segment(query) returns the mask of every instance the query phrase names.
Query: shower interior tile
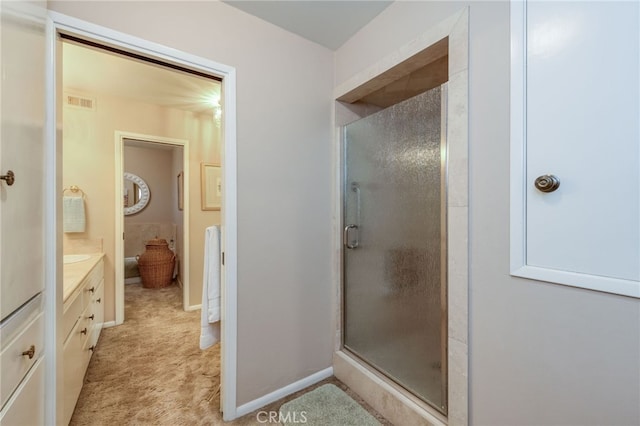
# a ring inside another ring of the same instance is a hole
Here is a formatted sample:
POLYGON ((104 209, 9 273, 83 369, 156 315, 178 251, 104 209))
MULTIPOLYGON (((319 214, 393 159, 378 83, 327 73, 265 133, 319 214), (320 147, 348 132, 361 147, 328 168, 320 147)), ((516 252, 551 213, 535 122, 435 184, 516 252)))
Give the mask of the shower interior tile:
POLYGON ((449 276, 449 296, 448 309, 453 315, 449 315, 448 332, 448 336, 463 343, 467 343, 468 339, 468 322, 467 318, 468 308, 468 300, 467 291, 465 286, 466 282, 466 276, 463 272, 454 271, 449 276))
POLYGON ((468 206, 468 131, 467 127, 468 115, 467 94, 465 93, 468 74, 466 70, 451 76, 448 86, 448 101, 447 132, 448 154, 448 206, 468 206))
POLYGON ((449 74, 452 75, 460 71, 468 69, 468 38, 469 14, 463 12, 453 28, 449 36, 449 53, 450 57, 449 64, 449 74))
POLYGON ((384 381, 342 352, 336 352, 334 356, 334 372, 335 376, 361 397, 377 411, 394 424, 403 425, 414 425, 445 426, 444 422, 424 411, 414 408, 418 405, 403 395, 399 391, 392 388, 384 381))
POLYGON ((449 409, 448 426, 462 426, 468 424, 468 399, 467 395, 468 369, 467 361, 468 357, 468 345, 460 342, 452 338, 448 338, 449 350, 449 357, 450 361, 448 370, 449 374, 449 409))

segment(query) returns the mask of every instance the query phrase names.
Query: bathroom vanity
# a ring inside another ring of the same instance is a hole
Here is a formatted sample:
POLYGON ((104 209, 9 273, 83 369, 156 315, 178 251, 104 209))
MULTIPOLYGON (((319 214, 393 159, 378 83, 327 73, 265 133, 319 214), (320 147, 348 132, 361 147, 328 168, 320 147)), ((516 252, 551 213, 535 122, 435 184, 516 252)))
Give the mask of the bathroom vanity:
POLYGON ((94 349, 97 343, 104 321, 104 253, 97 254, 65 256, 63 300, 64 300, 62 334, 64 341, 63 345, 64 421, 67 425, 71 418, 82 387, 85 374, 94 349))

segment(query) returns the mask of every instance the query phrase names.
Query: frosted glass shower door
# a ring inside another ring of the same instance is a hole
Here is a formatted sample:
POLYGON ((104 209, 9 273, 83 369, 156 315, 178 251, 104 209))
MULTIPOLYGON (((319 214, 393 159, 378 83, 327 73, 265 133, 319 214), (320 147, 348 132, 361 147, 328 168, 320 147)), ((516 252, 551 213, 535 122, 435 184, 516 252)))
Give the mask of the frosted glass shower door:
POLYGON ((344 258, 343 319, 344 347, 403 387, 446 414, 446 210, 446 144, 444 140, 442 99, 445 92, 444 86, 433 89, 345 126, 344 133, 344 258))

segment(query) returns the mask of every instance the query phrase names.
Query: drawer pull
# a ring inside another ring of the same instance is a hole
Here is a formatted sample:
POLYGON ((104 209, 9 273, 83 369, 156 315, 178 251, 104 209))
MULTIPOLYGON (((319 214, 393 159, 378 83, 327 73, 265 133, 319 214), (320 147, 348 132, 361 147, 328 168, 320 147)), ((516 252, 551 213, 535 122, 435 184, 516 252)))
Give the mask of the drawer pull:
POLYGON ((89 292, 94 293, 95 291, 95 287, 92 287, 88 289, 89 292))
POLYGON ((80 331, 80 333, 86 335, 87 333, 87 328, 85 327, 84 329, 80 331))
POLYGON ((91 352, 95 351, 96 346, 94 345, 93 345, 88 348, 91 352))
POLYGON ((8 170, 6 175, 2 175, 0 176, 0 180, 5 180, 8 186, 12 186, 14 184, 15 180, 15 174, 12 170, 8 170))
POLYGON ((95 301, 98 303, 101 303, 101 298, 99 298, 95 301))
POLYGON ((22 352, 22 356, 28 356, 29 359, 31 359, 34 357, 35 353, 35 345, 31 345, 29 349, 29 350, 22 352))
POLYGON ((93 313, 92 315, 88 316, 87 319, 94 320, 94 316, 95 317, 93 313))

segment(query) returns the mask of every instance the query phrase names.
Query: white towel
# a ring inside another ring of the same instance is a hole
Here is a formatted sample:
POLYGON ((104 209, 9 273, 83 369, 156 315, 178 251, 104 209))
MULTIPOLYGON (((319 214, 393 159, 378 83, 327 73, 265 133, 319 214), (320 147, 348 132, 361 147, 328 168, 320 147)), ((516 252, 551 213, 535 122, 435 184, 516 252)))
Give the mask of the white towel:
POLYGON ((65 196, 63 199, 63 231, 66 233, 70 233, 85 232, 86 223, 84 201, 83 197, 69 197, 65 196))
POLYGON ((206 229, 205 236, 204 262, 203 279, 203 286, 201 312, 201 324, 200 349, 204 350, 212 346, 220 340, 220 320, 221 316, 220 297, 221 267, 220 240, 220 230, 218 226, 211 226, 206 229))

